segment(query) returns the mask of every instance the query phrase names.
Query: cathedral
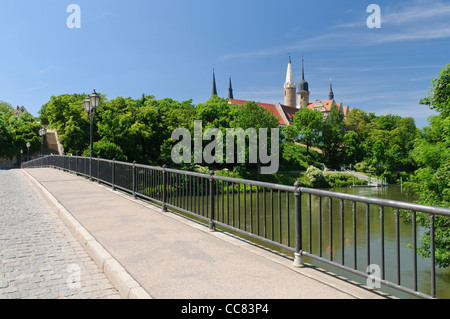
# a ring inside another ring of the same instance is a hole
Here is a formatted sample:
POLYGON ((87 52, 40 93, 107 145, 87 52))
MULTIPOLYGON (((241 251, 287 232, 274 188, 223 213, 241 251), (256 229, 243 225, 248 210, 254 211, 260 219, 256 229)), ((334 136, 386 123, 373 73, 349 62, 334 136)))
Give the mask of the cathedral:
MULTIPOLYGON (((284 104, 279 103, 278 105, 266 103, 255 102, 266 109, 278 118, 280 126, 289 125, 292 123, 296 112, 305 107, 313 110, 317 110, 323 113, 325 119, 327 118, 331 110, 332 105, 336 105, 345 118, 351 110, 348 106, 344 106, 340 103, 335 103, 333 88, 330 80, 330 92, 327 100, 320 100, 318 99, 313 102, 310 102, 309 84, 305 81, 304 62, 302 57, 302 78, 297 89, 297 85, 294 79, 294 74, 291 59, 289 56, 286 78, 284 85, 284 104)), ((230 104, 244 105, 249 101, 234 99, 232 85, 230 76, 229 83, 228 96, 230 104)), ((213 71, 213 85, 212 96, 217 95, 214 70, 213 71)))

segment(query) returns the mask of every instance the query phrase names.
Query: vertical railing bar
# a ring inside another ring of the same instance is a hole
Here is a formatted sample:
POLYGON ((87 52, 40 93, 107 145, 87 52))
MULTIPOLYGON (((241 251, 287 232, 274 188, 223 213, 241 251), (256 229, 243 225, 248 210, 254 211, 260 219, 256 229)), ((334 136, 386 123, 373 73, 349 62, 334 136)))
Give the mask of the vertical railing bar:
POLYGON ((273 188, 271 188, 270 191, 270 238, 273 242, 275 236, 274 233, 273 215, 273 188))
POLYGON ((400 285, 401 280, 400 267, 401 258, 400 251, 400 237, 399 218, 399 208, 395 209, 395 218, 396 238, 396 247, 397 267, 397 285, 400 285))
POLYGON ((266 224, 267 224, 266 207, 266 189, 264 186, 263 191, 263 220, 264 234, 264 238, 267 238, 266 224))
POLYGON ((367 250, 366 248, 367 270, 370 265, 370 223, 370 206, 367 202, 366 207, 366 244, 367 250))
POLYGON ((341 264, 344 265, 345 263, 345 252, 344 233, 344 201, 342 198, 340 201, 340 214, 341 220, 340 218, 341 234, 341 253, 342 255, 341 260, 341 264))
MULTIPOLYGON (((225 190, 224 185, 225 181, 222 180, 221 182, 222 188, 222 222, 224 222, 225 207, 224 203, 225 195, 225 190)), ((228 201, 228 195, 227 197, 227 225, 229 225, 229 218, 228 201)))
POLYGON ((357 267, 357 224, 356 207, 356 203, 354 200, 352 203, 353 227, 353 246, 354 264, 354 268, 356 271, 357 267))
POLYGON ((168 178, 166 170, 166 165, 163 165, 162 180, 162 192, 163 200, 162 198, 163 204, 163 212, 167 212, 167 204, 166 206, 167 198, 167 182, 168 178))
POLYGON ((201 178, 201 182, 202 186, 201 190, 202 196, 201 195, 202 205, 202 214, 200 215, 205 216, 204 209, 205 193, 205 189, 204 185, 205 183, 205 179, 203 178, 201 178))
MULTIPOLYGON (((229 196, 230 195, 229 192, 230 191, 229 187, 229 183, 227 180, 226 185, 227 203, 227 224, 229 225, 230 204, 229 196)), ((232 215, 231 218, 231 223, 233 227, 235 226, 234 221, 234 196, 232 192, 232 204, 233 206, 231 210, 232 215)), ((233 183, 232 184, 233 186, 233 183)))
POLYGON ((385 254, 384 235, 384 207, 382 206, 380 206, 380 238, 381 258, 381 279, 385 280, 385 254))
POLYGON ((187 184, 188 176, 189 175, 183 175, 183 192, 184 206, 183 208, 187 210, 188 210, 188 201, 187 190, 188 182, 187 184))
POLYGON ((416 292, 418 288, 417 285, 417 240, 416 213, 414 210, 412 213, 412 227, 413 247, 413 270, 414 276, 413 281, 414 289, 416 292))
POLYGON ((279 189, 278 192, 278 211, 279 235, 279 243, 282 243, 282 231, 281 214, 281 193, 279 189))
POLYGON ((136 172, 136 161, 133 161, 132 172, 132 189, 133 197, 136 198, 137 179, 136 172))
POLYGON ((273 190, 271 187, 270 192, 270 196, 271 214, 271 240, 274 241, 274 211, 273 194, 273 190))
POLYGON ((183 174, 175 173, 176 179, 176 200, 177 198, 176 204, 177 202, 176 206, 180 208, 184 208, 184 195, 183 197, 184 190, 184 186, 183 184, 184 180, 184 176, 183 174))
POLYGON ((191 176, 186 175, 186 210, 191 211, 191 195, 190 197, 191 191, 191 176))
MULTIPOLYGON (((229 195, 229 183, 227 180, 226 185, 227 203, 227 223, 229 226, 229 217, 230 212, 229 205, 230 207, 229 195)), ((234 215, 233 213, 232 220, 232 225, 234 228, 234 215)), ((234 206, 234 198, 232 198, 233 206, 234 206)), ((232 208, 232 212, 234 212, 234 207, 232 208)))
POLYGON ((253 219, 252 210, 253 206, 252 201, 253 203, 252 194, 252 185, 249 185, 249 191, 250 197, 249 202, 250 200, 250 206, 249 204, 250 208, 250 233, 253 233, 253 219))
MULTIPOLYGON (((218 179, 215 183, 216 188, 214 196, 215 196, 216 205, 215 216, 216 220, 219 220, 219 211, 220 213, 219 204, 219 198, 220 200, 222 196, 219 196, 219 181, 218 179)), ((221 214, 221 218, 222 224, 224 221, 224 217, 223 210, 222 208, 221 214)), ((222 203, 223 205, 223 201, 222 199, 222 203)))
POLYGON ((309 253, 312 253, 312 195, 310 194, 308 194, 308 208, 309 226, 308 224, 309 230, 309 253))
POLYGON ((333 261, 333 225, 332 206, 332 199, 333 198, 329 197, 329 238, 330 256, 330 261, 333 261))
POLYGON ((436 284, 435 263, 435 217, 432 213, 430 216, 430 244, 431 264, 431 296, 436 299, 436 284))
POLYGON ((246 184, 243 184, 243 199, 244 203, 242 204, 244 204, 243 208, 244 212, 243 214, 244 220, 244 228, 245 232, 247 230, 246 221, 246 184))
POLYGON ((298 180, 294 183, 295 217, 295 245, 294 262, 294 266, 299 267, 304 267, 303 257, 302 256, 303 250, 303 246, 302 239, 303 241, 302 228, 302 209, 301 196, 302 194, 300 190, 301 184, 298 180))
POLYGON ((259 188, 260 187, 256 186, 256 223, 257 233, 258 237, 260 233, 259 226, 260 222, 259 215, 259 188))
MULTIPOLYGON (((117 164, 115 160, 113 158, 111 170, 112 178, 112 189, 115 190, 116 190, 117 180, 118 179, 117 174, 116 166, 117 164)), ((77 167, 78 173, 78 174, 82 176, 82 163, 83 165, 82 159, 80 156, 77 160, 78 164, 77 162, 78 169, 77 167)))
POLYGON ((195 179, 195 184, 194 182, 195 188, 195 196, 194 209, 196 214, 199 215, 200 215, 200 181, 199 177, 194 177, 195 179))
POLYGON ((286 218, 287 240, 287 246, 290 247, 290 226, 289 201, 289 192, 285 192, 286 196, 286 218))
MULTIPOLYGON (((240 184, 237 184, 237 212, 238 228, 241 229, 241 225, 240 210, 240 184)), ((234 193, 235 183, 232 183, 232 197, 233 205, 232 209, 233 217, 235 213, 234 210, 235 205, 234 200, 234 193)))
POLYGON ((172 184, 172 173, 170 173, 166 172, 166 200, 168 204, 172 204, 172 193, 173 189, 172 184))
POLYGON ((214 179, 213 177, 215 173, 212 169, 210 172, 209 185, 209 228, 210 232, 215 230, 215 213, 214 209, 215 207, 215 203, 214 196, 215 198, 214 189, 215 191, 214 184, 214 179))
POLYGON ((319 203, 318 202, 319 208, 319 244, 319 256, 322 257, 322 196, 319 195, 318 199, 319 203))

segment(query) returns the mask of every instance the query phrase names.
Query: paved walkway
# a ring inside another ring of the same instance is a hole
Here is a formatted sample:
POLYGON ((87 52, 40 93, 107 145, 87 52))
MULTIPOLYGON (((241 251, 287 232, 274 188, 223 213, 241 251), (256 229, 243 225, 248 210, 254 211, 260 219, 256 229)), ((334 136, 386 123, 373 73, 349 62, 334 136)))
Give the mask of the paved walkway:
POLYGON ((124 298, 208 299, 241 298, 251 299, 350 298, 380 298, 380 295, 351 283, 308 267, 296 268, 292 266, 292 260, 257 247, 220 231, 210 233, 207 227, 188 220, 173 213, 163 213, 160 208, 120 193, 77 176, 52 169, 27 169, 21 172, 31 179, 75 235, 115 286, 124 298))
POLYGON ((93 261, 77 239, 72 234, 34 186, 17 169, 8 171, 0 171, 0 299, 18 299, 31 298, 35 299, 78 298, 120 298, 119 293, 93 261))

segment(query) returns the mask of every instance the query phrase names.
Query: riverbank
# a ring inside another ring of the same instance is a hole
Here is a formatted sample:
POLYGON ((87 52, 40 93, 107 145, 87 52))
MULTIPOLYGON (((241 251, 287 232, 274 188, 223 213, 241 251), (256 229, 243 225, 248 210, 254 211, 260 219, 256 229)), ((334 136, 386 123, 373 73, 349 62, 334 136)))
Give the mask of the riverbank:
MULTIPOLYGON (((232 171, 227 169, 215 171, 215 175, 251 180, 255 180, 270 183, 292 186, 296 181, 300 181, 304 187, 313 188, 334 188, 367 185, 367 181, 351 174, 346 172, 327 171, 325 172, 317 169, 323 176, 323 183, 317 184, 308 176, 306 171, 285 171, 270 175, 258 174, 257 171, 252 170, 248 171, 240 171, 238 168, 232 171)), ((210 170, 206 167, 197 165, 194 170, 196 172, 208 174, 210 170)))

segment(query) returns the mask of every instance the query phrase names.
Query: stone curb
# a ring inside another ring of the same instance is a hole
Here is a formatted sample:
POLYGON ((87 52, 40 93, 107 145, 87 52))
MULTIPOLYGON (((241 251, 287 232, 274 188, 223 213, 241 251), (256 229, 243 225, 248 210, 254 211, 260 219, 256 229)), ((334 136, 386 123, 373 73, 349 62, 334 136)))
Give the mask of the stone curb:
POLYGON ((21 169, 21 172, 28 178, 30 182, 36 186, 39 191, 50 205, 54 208, 57 214, 81 244, 89 255, 118 291, 122 298, 127 299, 153 299, 114 257, 87 231, 59 202, 47 189, 25 170, 21 169))

